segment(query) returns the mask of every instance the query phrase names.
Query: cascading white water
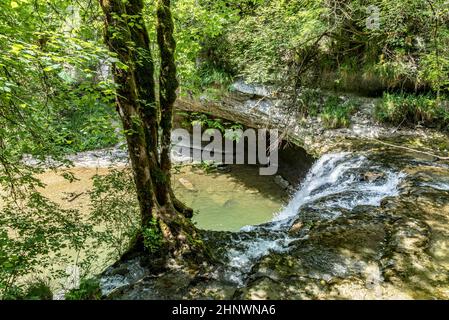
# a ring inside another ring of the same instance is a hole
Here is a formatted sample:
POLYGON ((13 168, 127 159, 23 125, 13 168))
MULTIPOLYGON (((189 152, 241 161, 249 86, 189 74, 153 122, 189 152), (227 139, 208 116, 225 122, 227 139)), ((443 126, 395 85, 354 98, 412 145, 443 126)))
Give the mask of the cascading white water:
POLYGON ((274 220, 282 222, 289 218, 297 216, 299 209, 303 206, 328 196, 339 194, 340 196, 337 201, 332 201, 327 204, 321 204, 320 208, 327 207, 329 209, 341 207, 350 210, 360 205, 369 205, 378 206, 384 197, 398 195, 398 187, 399 183, 404 176, 404 173, 396 173, 369 163, 366 157, 359 155, 357 156, 350 153, 337 153, 324 155, 316 162, 297 191, 288 205, 275 216, 274 220), (360 173, 359 169, 363 167, 367 171, 374 170, 383 172, 385 176, 380 183, 376 183, 360 180, 360 173))
MULTIPOLYGON (((265 255, 270 251, 282 252, 288 250, 288 244, 297 239, 288 235, 288 230, 292 223, 299 215, 302 207, 307 205, 325 212, 335 211, 335 217, 339 214, 338 209, 342 208, 349 210, 361 205, 379 206, 383 198, 390 196, 395 196, 399 194, 398 186, 405 175, 380 166, 369 161, 365 156, 348 153, 335 153, 322 156, 313 166, 295 194, 287 205, 274 216, 272 223, 261 226, 250 226, 243 228, 241 232, 252 232, 258 236, 245 241, 241 241, 236 247, 229 250, 228 254, 230 270, 229 279, 238 284, 243 284, 242 276, 249 271, 254 262, 265 255), (381 172, 382 178, 377 181, 368 181, 360 178, 362 173, 371 171, 381 172)), ((329 215, 322 217, 328 219, 329 215)))

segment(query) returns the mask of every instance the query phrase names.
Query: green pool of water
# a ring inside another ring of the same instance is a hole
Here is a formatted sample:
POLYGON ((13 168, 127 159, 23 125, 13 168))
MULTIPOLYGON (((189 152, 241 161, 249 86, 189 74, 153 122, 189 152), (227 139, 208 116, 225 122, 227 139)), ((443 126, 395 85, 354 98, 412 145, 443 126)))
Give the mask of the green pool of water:
POLYGON ((194 221, 199 228, 218 231, 237 231, 246 225, 256 225, 270 221, 275 213, 279 211, 284 204, 285 194, 273 181, 273 177, 259 176, 257 167, 233 166, 229 173, 215 172, 207 173, 200 168, 188 167, 184 168, 174 176, 174 186, 176 195, 184 202, 195 210, 194 221))

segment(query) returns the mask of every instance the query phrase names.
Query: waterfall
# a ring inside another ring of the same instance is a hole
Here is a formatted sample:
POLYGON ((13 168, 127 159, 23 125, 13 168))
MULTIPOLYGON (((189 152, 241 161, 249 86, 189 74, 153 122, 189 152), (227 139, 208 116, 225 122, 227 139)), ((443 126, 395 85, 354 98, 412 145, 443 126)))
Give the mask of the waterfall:
POLYGON ((363 205, 379 206, 382 200, 386 197, 399 195, 398 186, 405 175, 371 162, 366 156, 349 153, 333 153, 322 156, 313 166, 287 205, 279 212, 275 214, 272 223, 259 226, 250 226, 243 228, 240 232, 253 234, 246 240, 236 240, 228 252, 230 270, 228 276, 229 280, 238 284, 243 284, 243 275, 248 272, 256 261, 271 251, 282 252, 288 250, 288 244, 297 239, 289 235, 288 231, 293 222, 301 215, 301 208, 308 206, 314 208, 323 213, 322 219, 336 218, 340 213, 339 209, 351 210, 358 206, 363 205), (372 180, 362 178, 366 172, 374 172, 378 174, 378 179, 372 180), (333 213, 333 216, 329 216, 329 212, 333 213))
POLYGON ((354 155, 350 153, 336 153, 325 155, 318 160, 311 169, 303 182, 287 206, 275 216, 274 221, 282 222, 291 217, 296 217, 301 207, 331 195, 341 195, 335 201, 331 201, 320 205, 320 207, 329 209, 342 208, 350 210, 360 205, 366 205, 379 206, 382 199, 388 196, 397 196, 399 192, 397 187, 404 176, 404 173, 397 173, 370 163, 366 157, 361 155, 354 155), (384 175, 383 179, 376 183, 362 180, 360 175, 365 171, 381 171, 384 175))

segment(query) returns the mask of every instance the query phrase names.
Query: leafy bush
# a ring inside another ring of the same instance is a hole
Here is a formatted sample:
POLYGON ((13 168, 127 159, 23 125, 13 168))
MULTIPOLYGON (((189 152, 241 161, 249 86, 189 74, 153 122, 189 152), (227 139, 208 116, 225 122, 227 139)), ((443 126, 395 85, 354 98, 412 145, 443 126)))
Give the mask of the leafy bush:
POLYGON ((225 88, 229 86, 232 82, 233 78, 228 72, 224 70, 210 65, 205 63, 201 67, 198 72, 199 76, 201 80, 201 88, 215 87, 216 88, 225 88))
POLYGON ((53 293, 48 282, 44 280, 39 280, 29 284, 26 293, 24 297, 24 299, 29 300, 52 300, 53 298, 53 293))
POLYGON ((80 103, 84 106, 80 108, 78 105, 70 106, 60 111, 60 116, 55 126, 59 133, 59 139, 55 142, 61 146, 65 152, 70 153, 97 149, 109 147, 116 145, 120 140, 120 136, 116 130, 119 122, 115 110, 110 106, 95 100, 95 94, 91 93, 87 93, 80 103))
POLYGON ((323 102, 323 92, 319 89, 303 88, 299 96, 298 102, 299 104, 299 111, 301 115, 306 117, 309 116, 317 116, 322 106, 323 102))
POLYGON ((80 285, 78 289, 72 289, 68 291, 65 295, 65 300, 98 300, 102 297, 99 281, 96 279, 84 279, 80 281, 80 285))
POLYGON ((377 119, 382 122, 390 123, 394 125, 406 124, 411 125, 419 124, 430 127, 448 128, 449 122, 449 106, 447 101, 438 100, 434 97, 430 95, 389 94, 387 92, 376 106, 375 113, 377 119))
MULTIPOLYGON (((336 3, 331 1, 285 0, 263 0, 259 1, 243 1, 236 14, 232 9, 239 8, 230 3, 226 6, 210 5, 210 1, 199 1, 198 6, 209 9, 211 16, 226 17, 230 23, 221 23, 219 32, 210 37, 205 37, 200 52, 207 52, 205 62, 219 67, 232 75, 245 78, 248 82, 279 84, 284 87, 292 86, 299 76, 301 84, 368 93, 377 95, 386 89, 429 90, 438 91, 449 90, 449 84, 447 74, 449 70, 449 52, 447 44, 449 40, 449 9, 445 0, 429 2, 418 0, 380 1, 374 3, 380 10, 380 27, 372 29, 367 27, 366 21, 370 18, 367 9, 370 4, 363 0, 336 3)), ((189 0, 179 1, 185 5, 189 0)))
POLYGON ((91 226, 80 221, 80 213, 76 210, 64 210, 35 191, 30 193, 18 193, 24 188, 29 188, 33 185, 31 181, 22 185, 18 181, 8 180, 7 182, 14 184, 15 190, 11 193, 9 192, 0 198, 3 203, 3 207, 0 216, 0 297, 5 296, 16 295, 17 290, 23 287, 21 280, 26 276, 40 271, 44 268, 54 276, 58 271, 54 259, 61 263, 68 264, 71 260, 67 249, 80 250, 85 246, 86 240, 92 231, 91 226))
POLYGON ((28 283, 25 287, 23 286, 15 286, 10 287, 8 291, 2 297, 3 300, 53 300, 53 293, 48 282, 44 279, 40 279, 28 283))
POLYGON ((53 294, 50 288, 47 284, 43 283, 38 283, 29 288, 25 297, 26 300, 52 300, 53 296, 53 294))
POLYGON ((221 133, 226 134, 226 130, 234 130, 243 129, 242 125, 238 123, 232 122, 222 119, 213 116, 209 114, 196 112, 178 112, 177 114, 183 117, 184 120, 182 124, 185 127, 189 129, 193 126, 198 125, 202 127, 207 133, 207 130, 213 130, 215 129, 220 131, 221 133))
MULTIPOLYGON (((319 32, 324 25, 313 19, 309 21, 305 20, 310 14, 306 17, 299 1, 278 1, 255 1, 257 8, 246 15, 242 15, 238 21, 227 26, 226 31, 217 47, 212 48, 230 69, 234 75, 243 76, 248 82, 265 83, 277 83, 284 77, 287 66, 295 57, 294 49, 309 38, 309 32, 319 32)), ((313 5, 309 8, 313 11, 313 5)))

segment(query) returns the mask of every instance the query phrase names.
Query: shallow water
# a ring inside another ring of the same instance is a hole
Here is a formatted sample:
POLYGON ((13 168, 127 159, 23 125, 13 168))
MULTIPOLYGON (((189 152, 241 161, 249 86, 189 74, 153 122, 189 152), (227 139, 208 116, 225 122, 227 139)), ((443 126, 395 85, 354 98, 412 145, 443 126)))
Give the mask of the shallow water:
MULTIPOLYGON (((285 192, 281 190, 279 186, 274 183, 273 177, 259 176, 257 167, 234 166, 229 172, 207 172, 198 167, 184 166, 174 173, 173 178, 174 191, 177 197, 195 210, 194 221, 198 228, 219 231, 237 231, 246 225, 255 225, 271 221, 276 213, 284 205, 285 192)), ((50 171, 38 176, 47 187, 41 190, 43 194, 65 208, 78 208, 82 213, 89 214, 89 201, 88 192, 92 186, 92 177, 97 174, 104 175, 108 173, 108 168, 73 168, 69 170, 78 179, 72 182, 63 178, 60 173, 50 171)))
MULTIPOLYGON (((172 177, 174 189, 177 197, 195 210, 194 221, 198 228, 225 231, 239 231, 243 226, 261 224, 273 219, 275 213, 280 210, 287 198, 285 192, 275 183, 273 177, 259 176, 257 167, 235 166, 228 168, 229 172, 221 172, 217 171, 207 172, 200 167, 188 166, 182 166, 175 171, 172 177)), ((85 219, 91 211, 89 193, 92 187, 92 178, 96 175, 107 175, 110 169, 102 167, 87 166, 85 167, 76 167, 60 171, 47 171, 37 177, 47 186, 40 191, 43 195, 66 209, 77 209, 85 219), (76 179, 71 182, 63 177, 64 172, 73 174, 76 179)), ((108 247, 95 247, 95 251, 98 257, 92 267, 92 274, 99 273, 112 262, 108 260, 108 247)), ((84 252, 76 252, 72 250, 65 250, 65 254, 72 258, 74 263, 85 256, 84 252)), ((54 260, 53 269, 63 271, 71 266, 54 260)), ((65 279, 54 279, 51 284, 57 291, 60 287, 60 283, 65 283, 65 279)), ((50 276, 46 270, 42 270, 42 275, 50 276)), ((86 250, 93 250, 88 243, 86 250)), ((102 225, 97 227, 102 229, 102 225)))
POLYGON ((284 193, 273 181, 273 177, 259 176, 257 168, 237 166, 233 166, 229 173, 221 173, 217 172, 206 174, 203 170, 190 167, 183 168, 174 178, 174 186, 176 195, 184 202, 195 210, 194 221, 199 228, 216 231, 237 231, 248 225, 256 225, 271 221, 282 206, 284 193))

